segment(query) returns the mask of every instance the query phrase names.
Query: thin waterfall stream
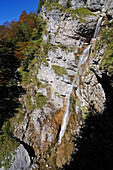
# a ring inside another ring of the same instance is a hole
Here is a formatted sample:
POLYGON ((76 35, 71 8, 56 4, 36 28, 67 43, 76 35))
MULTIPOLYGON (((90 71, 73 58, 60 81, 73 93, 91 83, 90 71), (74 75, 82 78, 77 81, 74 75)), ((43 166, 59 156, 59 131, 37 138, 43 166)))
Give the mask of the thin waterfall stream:
POLYGON ((62 137, 63 137, 66 129, 69 118, 69 112, 70 98, 71 94, 73 90, 73 87, 75 82, 76 76, 75 76, 71 86, 70 91, 67 98, 67 105, 66 110, 64 115, 61 129, 58 142, 58 145, 60 145, 62 137))
POLYGON ((82 55, 79 60, 78 68, 82 66, 84 64, 85 64, 89 56, 90 52, 91 45, 87 45, 89 46, 84 50, 82 55))
POLYGON ((103 17, 100 17, 97 23, 96 30, 95 28, 94 38, 97 38, 100 31, 100 27, 102 22, 103 17))
MULTIPOLYGON (((67 105, 65 113, 63 119, 61 129, 59 136, 58 145, 62 144, 61 143, 62 138, 64 135, 67 125, 67 124, 69 120, 69 112, 70 100, 71 94, 73 90, 74 84, 77 77, 76 78, 76 74, 75 73, 74 80, 73 79, 72 83, 69 94, 68 93, 67 100, 67 105)), ((86 63, 87 60, 90 54, 91 45, 87 45, 89 46, 84 50, 82 55, 79 60, 78 66, 78 70, 80 70, 81 66, 86 63)), ((95 28, 94 38, 97 38, 98 34, 99 34, 100 28, 102 21, 103 17, 100 17, 97 23, 96 30, 95 28)))

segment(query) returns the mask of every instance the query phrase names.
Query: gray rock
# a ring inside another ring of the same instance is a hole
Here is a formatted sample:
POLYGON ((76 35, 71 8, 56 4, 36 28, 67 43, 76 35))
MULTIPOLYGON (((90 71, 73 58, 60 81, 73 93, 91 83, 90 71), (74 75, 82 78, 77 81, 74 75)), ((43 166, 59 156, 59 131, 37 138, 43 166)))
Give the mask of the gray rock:
POLYGON ((76 18, 73 19, 70 14, 66 13, 62 14, 59 15, 59 20, 54 19, 54 16, 57 15, 58 11, 56 9, 56 13, 54 9, 54 13, 55 13, 53 16, 53 12, 51 12, 47 13, 47 25, 46 30, 50 33, 51 37, 51 43, 56 45, 57 44, 69 45, 74 45, 76 42, 76 40, 81 38, 81 39, 85 38, 86 40, 90 40, 94 32, 95 27, 97 22, 97 16, 91 15, 87 16, 89 17, 83 18, 85 22, 80 22, 79 17, 78 19, 76 18))
POLYGON ((74 8, 72 9, 79 8, 80 8, 84 6, 85 5, 83 1, 79 0, 69 0, 71 1, 67 0, 59 0, 59 4, 64 6, 65 7, 69 7, 67 6, 74 8))
POLYGON ((111 19, 113 19, 113 2, 112 0, 109 6, 109 9, 107 11, 107 16, 111 19))
POLYGON ((93 11, 101 10, 102 12, 106 12, 108 10, 112 9, 111 4, 112 6, 112 1, 110 0, 87 0, 86 7, 93 11))
POLYGON ((28 153, 22 144, 21 144, 16 151, 16 155, 14 155, 15 159, 15 161, 14 161, 9 169, 10 170, 17 170, 15 169, 20 170, 25 170, 30 166, 31 162, 30 157, 28 153))
POLYGON ((71 0, 72 7, 73 9, 80 8, 81 8, 85 5, 83 1, 79 0, 71 0))
POLYGON ((62 5, 66 7, 67 5, 68 0, 60 0, 58 1, 60 5, 62 5))

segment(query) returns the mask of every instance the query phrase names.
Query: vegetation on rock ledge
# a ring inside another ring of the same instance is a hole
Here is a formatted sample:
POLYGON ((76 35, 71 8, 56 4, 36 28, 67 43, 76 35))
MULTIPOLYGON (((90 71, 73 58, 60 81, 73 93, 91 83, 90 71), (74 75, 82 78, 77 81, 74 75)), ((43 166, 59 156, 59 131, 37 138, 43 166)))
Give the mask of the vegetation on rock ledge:
POLYGON ((52 67, 56 75, 57 74, 59 76, 67 75, 67 72, 65 68, 63 67, 58 66, 56 65, 52 65, 52 67))

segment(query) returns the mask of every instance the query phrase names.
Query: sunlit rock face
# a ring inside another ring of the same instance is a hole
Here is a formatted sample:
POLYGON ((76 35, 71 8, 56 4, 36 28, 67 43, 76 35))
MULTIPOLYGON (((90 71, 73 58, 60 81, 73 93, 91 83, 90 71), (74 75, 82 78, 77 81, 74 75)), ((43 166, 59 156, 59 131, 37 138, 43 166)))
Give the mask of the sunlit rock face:
MULTIPOLYGON (((32 88, 31 95, 33 100, 33 94, 42 94, 46 97, 47 103, 41 108, 36 108, 30 112, 27 108, 26 111, 24 122, 19 125, 20 126, 15 126, 14 135, 15 136, 26 143, 33 148, 34 152, 35 150, 36 160, 42 169, 46 169, 48 167, 55 169, 57 167, 62 167, 65 163, 69 163, 71 158, 71 154, 74 152, 73 135, 79 135, 80 126, 83 124, 85 117, 90 106, 90 104, 93 104, 96 111, 101 112, 104 108, 104 103, 106 99, 102 85, 98 81, 94 73, 90 71, 90 67, 96 70, 98 70, 100 65, 102 56, 104 53, 106 47, 100 51, 96 53, 96 57, 93 56, 93 52, 95 45, 95 39, 93 39, 94 34, 97 22, 100 16, 94 14, 83 17, 83 21, 79 18, 74 17, 73 18, 69 12, 62 13, 59 9, 55 9, 51 11, 47 11, 43 6, 42 10, 42 14, 41 14, 46 21, 46 30, 43 34, 43 42, 45 45, 49 44, 49 48, 47 52, 47 59, 48 65, 43 64, 42 63, 36 74, 36 76, 41 83, 48 85, 43 88, 38 88, 33 84, 31 84, 32 88), (59 133, 62 127, 62 121, 65 113, 67 102, 67 98, 70 91, 71 85, 76 75, 76 77, 72 92, 70 96, 69 117, 69 121, 64 135, 61 141, 61 145, 58 145, 59 133), (89 44, 91 44, 88 55, 85 61, 78 67, 79 62, 83 56, 82 54, 89 44), (81 39, 81 41, 85 40, 85 44, 79 45, 81 39)), ((86 3, 87 7, 95 11, 99 9, 103 5, 103 1, 90 1, 84 2, 79 0, 75 1, 71 1, 73 9, 77 7, 83 7, 85 3, 86 3)), ((67 1, 59 0, 59 3, 65 6, 67 5, 67 1)), ((101 76, 102 72, 101 71, 97 73, 101 76)))
POLYGON ((30 166, 31 162, 30 157, 28 153, 22 144, 21 144, 15 152, 15 155, 13 155, 12 159, 14 159, 14 163, 12 160, 13 163, 9 169, 10 170, 20 169, 24 169, 24 170, 28 168, 30 166))
POLYGON ((71 1, 67 0, 60 0, 58 1, 60 5, 62 5, 66 7, 72 7, 74 9, 83 7, 85 4, 82 0, 69 0, 71 1))
POLYGON ((100 10, 104 12, 107 12, 107 15, 111 17, 112 19, 113 17, 113 2, 110 0, 87 0, 86 5, 86 7, 93 11, 97 11, 100 10))

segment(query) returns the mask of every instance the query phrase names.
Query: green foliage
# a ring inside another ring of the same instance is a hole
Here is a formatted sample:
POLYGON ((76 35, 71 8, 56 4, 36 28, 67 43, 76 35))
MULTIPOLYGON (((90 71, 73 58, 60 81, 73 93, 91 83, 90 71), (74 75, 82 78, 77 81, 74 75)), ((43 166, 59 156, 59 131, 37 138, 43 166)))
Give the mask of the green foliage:
POLYGON ((102 47, 107 45, 107 47, 105 51, 103 56, 102 57, 101 65, 100 66, 103 70, 107 70, 108 71, 110 76, 112 76, 113 74, 113 26, 112 28, 111 24, 107 24, 110 26, 106 29, 102 30, 100 36, 101 34, 101 39, 99 40, 97 40, 95 49, 94 54, 95 55, 96 55, 96 51, 99 51, 102 47))
POLYGON ((34 75, 33 78, 33 82, 34 86, 38 86, 39 82, 39 81, 36 75, 34 75))
POLYGON ((18 126, 21 122, 25 121, 24 120, 25 113, 22 109, 22 107, 20 107, 16 109, 16 112, 14 116, 9 120, 10 122, 10 130, 13 131, 14 129, 15 122, 18 126))
MULTIPOLYGON (((0 166, 5 165, 6 169, 10 167, 11 153, 17 148, 18 144, 12 137, 11 135, 13 132, 15 124, 20 124, 24 119, 25 114, 19 102, 18 97, 24 92, 21 86, 17 87, 17 81, 22 82, 23 85, 27 85, 31 83, 31 79, 36 68, 35 64, 38 64, 37 69, 38 74, 38 69, 43 62, 47 66, 47 62, 45 54, 47 54, 46 46, 43 53, 41 52, 42 50, 41 44, 42 40, 43 31, 45 27, 45 23, 41 16, 37 16, 33 13, 28 14, 24 11, 23 11, 18 22, 12 21, 10 24, 6 23, 0 26, 0 68, 1 66, 0 75, 0 96, 1 94, 0 103, 0 141, 0 162, 3 162, 0 166), (17 72, 18 67, 19 71, 17 72)), ((36 99, 36 104, 33 104, 31 100, 31 95, 27 93, 25 97, 26 106, 28 110, 33 110, 34 108, 39 106, 41 108, 46 102, 45 97, 41 96, 39 98, 40 101, 38 101, 38 96, 36 99), (35 105, 38 104, 38 106, 35 105)), ((33 77, 34 84, 41 88, 45 87, 45 86, 33 77)))
POLYGON ((10 43, 6 41, 0 41, 0 86, 5 86, 10 87, 12 85, 16 85, 16 81, 17 82, 14 75, 14 72, 16 72, 17 67, 18 69, 19 63, 15 57, 14 54, 13 49, 14 51, 13 45, 10 41, 10 43))
POLYGON ((60 76, 67 75, 67 70, 63 67, 58 66, 56 65, 52 65, 52 67, 55 73, 56 74, 60 76))
POLYGON ((39 93, 37 93, 35 97, 36 108, 37 107, 41 109, 47 102, 45 96, 39 93))
POLYGON ((101 67, 106 70, 108 70, 110 76, 112 76, 113 74, 113 40, 107 47, 107 49, 106 49, 104 54, 102 58, 101 67))
POLYGON ((33 77, 33 82, 34 86, 37 86, 37 88, 45 88, 47 86, 43 84, 42 84, 37 77, 35 73, 33 77))
POLYGON ((19 145, 19 144, 15 139, 11 137, 10 132, 10 128, 9 130, 10 126, 10 124, 7 120, 7 123, 6 121, 2 127, 0 134, 0 167, 2 167, 2 166, 6 168, 4 169, 8 169, 11 165, 11 153, 15 153, 14 152, 17 148, 19 145))
POLYGON ((22 82, 25 86, 27 84, 27 80, 28 72, 24 71, 21 72, 22 80, 22 82))
POLYGON ((28 93, 25 97, 26 107, 27 105, 28 110, 32 110, 33 108, 32 109, 33 105, 31 99, 31 95, 29 94, 28 93))

